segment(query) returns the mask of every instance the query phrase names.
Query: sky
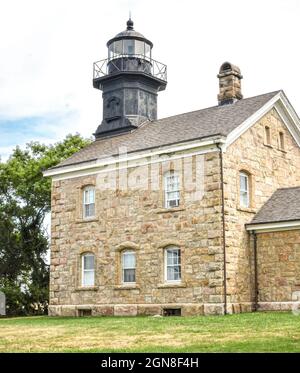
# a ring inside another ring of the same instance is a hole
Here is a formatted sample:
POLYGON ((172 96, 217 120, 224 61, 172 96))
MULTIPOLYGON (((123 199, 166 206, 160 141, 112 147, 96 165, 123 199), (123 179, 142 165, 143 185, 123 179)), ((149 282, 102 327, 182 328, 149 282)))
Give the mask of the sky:
POLYGON ((218 81, 216 76, 222 63, 228 61, 240 67, 243 75, 242 91, 245 98, 280 89, 284 90, 296 110, 300 115, 300 96, 299 83, 300 51, 299 47, 300 27, 300 0, 188 0, 184 1, 156 0, 0 0, 0 157, 5 160, 16 145, 24 147, 27 142, 38 141, 49 144, 61 140, 68 134, 77 132, 86 137, 90 137, 100 123, 102 116, 102 93, 92 87, 92 67, 93 62, 107 57, 106 42, 125 27, 130 10, 135 29, 153 42, 153 58, 168 65, 168 84, 165 91, 158 94, 158 118, 217 105, 218 81))

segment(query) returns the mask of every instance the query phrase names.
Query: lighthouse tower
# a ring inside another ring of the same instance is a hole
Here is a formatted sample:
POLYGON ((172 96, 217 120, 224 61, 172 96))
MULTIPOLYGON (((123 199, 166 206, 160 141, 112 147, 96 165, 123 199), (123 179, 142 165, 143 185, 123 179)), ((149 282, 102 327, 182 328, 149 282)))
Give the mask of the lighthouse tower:
POLYGON ((152 52, 153 44, 141 34, 134 30, 134 26, 133 21, 129 18, 126 30, 118 34, 107 42, 108 52, 108 58, 94 63, 94 69, 93 84, 94 88, 102 90, 103 94, 103 118, 102 122, 98 127, 94 135, 98 139, 123 133, 127 131, 131 131, 140 126, 144 121, 157 119, 157 93, 165 89, 167 82, 167 66, 157 61, 152 58, 152 52))

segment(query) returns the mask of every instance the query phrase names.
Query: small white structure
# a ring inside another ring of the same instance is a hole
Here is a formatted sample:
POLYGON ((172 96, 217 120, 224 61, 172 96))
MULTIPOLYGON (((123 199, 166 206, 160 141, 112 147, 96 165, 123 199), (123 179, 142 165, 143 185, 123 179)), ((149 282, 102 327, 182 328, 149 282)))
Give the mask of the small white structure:
POLYGON ((0 292, 0 316, 5 316, 6 314, 6 298, 5 294, 1 291, 0 292))

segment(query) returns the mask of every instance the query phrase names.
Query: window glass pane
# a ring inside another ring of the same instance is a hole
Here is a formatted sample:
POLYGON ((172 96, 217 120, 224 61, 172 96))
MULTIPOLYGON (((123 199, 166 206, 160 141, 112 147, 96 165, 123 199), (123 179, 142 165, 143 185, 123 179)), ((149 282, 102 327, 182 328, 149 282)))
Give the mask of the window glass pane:
POLYGON ((167 270, 167 280, 170 281, 179 281, 181 278, 180 267, 178 266, 174 267, 168 267, 167 270))
POLYGON ((165 206, 168 207, 172 207, 179 206, 180 194, 179 175, 177 174, 173 171, 172 171, 166 175, 165 176, 165 206))
POLYGON ((122 54, 122 40, 117 40, 119 41, 116 41, 113 43, 114 47, 114 53, 115 57, 116 57, 121 54, 122 54))
POLYGON ((246 175, 242 174, 240 174, 240 189, 244 191, 247 191, 248 189, 248 177, 246 175))
POLYGON ((150 58, 150 50, 151 52, 150 45, 149 44, 145 43, 145 55, 150 58))
POLYGON ((281 150, 284 150, 284 135, 281 131, 279 134, 279 143, 280 143, 279 145, 281 150))
POLYGON ((172 267, 168 267, 167 270, 167 280, 169 281, 173 281, 174 279, 174 268, 172 267))
POLYGON ((270 136, 270 129, 269 127, 265 127, 265 140, 267 144, 270 144, 271 141, 270 136))
POLYGON ((168 201, 169 200, 179 199, 179 192, 177 191, 173 192, 167 192, 168 201))
POLYGON ((94 271, 84 271, 83 274, 83 285, 86 286, 93 286, 94 284, 94 271))
POLYGON ((91 204, 86 204, 84 207, 84 216, 87 217, 91 217, 95 216, 95 204, 93 203, 91 204))
POLYGON ((95 189, 91 187, 90 187, 84 190, 84 202, 85 204, 94 203, 95 201, 95 189))
POLYGON ((166 252, 166 277, 167 281, 180 281, 181 279, 181 266, 180 253, 180 249, 167 249, 166 252))
POLYGON ((241 205, 245 207, 248 207, 249 204, 248 199, 248 194, 244 192, 241 192, 241 205))
POLYGON ((123 264, 124 268, 135 268, 135 254, 133 253, 124 253, 123 256, 123 264))
POLYGON ((84 255, 84 270, 93 270, 94 268, 94 255, 84 255))
POLYGON ((181 279, 180 267, 178 266, 179 267, 174 267, 174 281, 177 281, 181 279))
POLYGON ((135 53, 134 48, 134 40, 128 39, 126 39, 123 41, 124 45, 124 54, 133 54, 135 53))
POLYGON ((95 193, 94 189, 90 189, 89 192, 89 203, 94 203, 95 199, 95 193))
POLYGON ((145 55, 144 54, 144 42, 143 42, 139 40, 135 40, 135 54, 145 55))
POLYGON ((113 45, 112 43, 109 47, 109 58, 113 58, 114 54, 113 49, 113 45))
POLYGON ((123 281, 126 282, 135 282, 135 269, 124 269, 124 277, 123 281))

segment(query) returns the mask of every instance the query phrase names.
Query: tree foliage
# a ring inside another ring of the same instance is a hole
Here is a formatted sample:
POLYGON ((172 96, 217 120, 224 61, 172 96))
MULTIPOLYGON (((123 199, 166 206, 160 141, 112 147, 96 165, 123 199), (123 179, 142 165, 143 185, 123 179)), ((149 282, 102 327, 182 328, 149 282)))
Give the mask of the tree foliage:
POLYGON ((6 293, 8 309, 8 315, 41 313, 46 311, 48 300, 49 267, 46 261, 46 255, 49 249, 49 238, 44 224, 45 216, 50 212, 51 200, 51 179, 43 177, 43 171, 58 164, 88 144, 91 140, 83 139, 79 134, 67 136, 64 141, 49 146, 34 142, 29 143, 24 150, 17 147, 6 162, 0 162, 0 289, 6 293))

